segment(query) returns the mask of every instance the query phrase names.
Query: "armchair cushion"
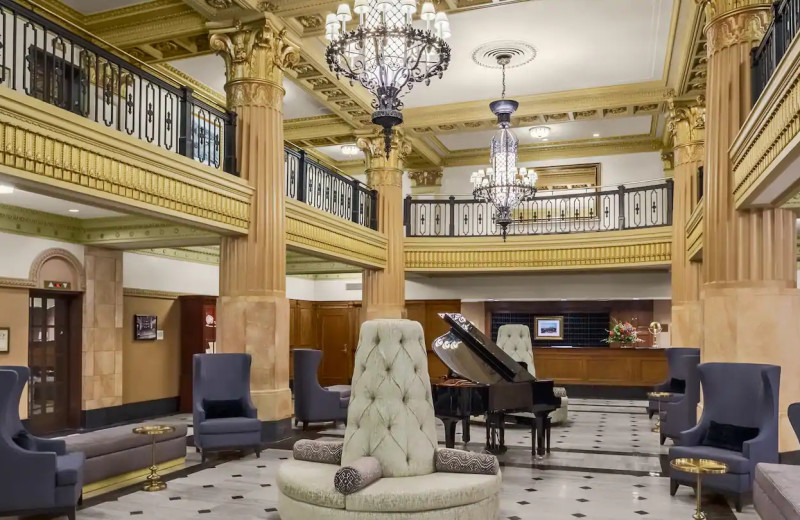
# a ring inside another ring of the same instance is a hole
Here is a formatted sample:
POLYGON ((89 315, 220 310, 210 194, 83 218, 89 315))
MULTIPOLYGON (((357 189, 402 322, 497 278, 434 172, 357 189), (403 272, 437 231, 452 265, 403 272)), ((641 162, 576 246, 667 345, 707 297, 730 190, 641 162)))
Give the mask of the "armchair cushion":
POLYGON ((196 429, 202 434, 218 434, 245 433, 257 431, 261 431, 261 424, 258 419, 243 417, 208 419, 201 422, 196 429))
POLYGON ((211 400, 203 399, 202 404, 205 414, 205 419, 219 419, 243 417, 247 416, 243 403, 241 399, 221 400, 211 400))
MULTIPOLYGON (((346 507, 348 511, 371 512, 375 518, 390 517, 386 513, 400 513, 442 510, 477 503, 498 495, 501 485, 501 475, 479 475, 437 472, 413 477, 385 477, 346 498, 346 507)), ((396 515, 402 518, 407 518, 411 515, 396 515)), ((485 518, 495 518, 496 513, 485 518)))
POLYGON ((752 465, 750 460, 742 455, 742 453, 709 446, 672 446, 669 451, 669 457, 671 460, 677 458, 698 458, 709 459, 725 463, 728 467, 729 473, 740 474, 748 474, 752 465))
POLYGON ((35 439, 26 431, 24 430, 17 433, 12 437, 12 441, 18 446, 23 449, 29 451, 36 451, 36 444, 35 439))
POLYGON ((442 448, 438 448, 435 452, 435 467, 437 472, 452 473, 464 473, 494 475, 499 472, 499 463, 497 459, 494 455, 470 452, 461 450, 442 448))
POLYGON ((721 449, 742 452, 744 442, 752 439, 758 436, 759 428, 745 427, 735 425, 718 423, 712 419, 701 443, 705 446, 715 447, 721 449))
POLYGON ((310 440, 304 439, 296 442, 293 447, 293 455, 295 459, 310 462, 339 465, 341 464, 343 445, 343 441, 330 441, 310 440))
POLYGON ((337 465, 325 464, 296 460, 289 460, 282 463, 278 471, 277 482, 280 492, 292 499, 301 502, 318 506, 339 509, 345 509, 345 496, 334 488, 334 480, 336 472, 341 468, 337 465))
POLYGON ((57 456, 56 461, 56 486, 62 486, 79 484, 81 481, 81 476, 83 469, 84 461, 84 457, 83 453, 72 453, 62 456, 57 456))
POLYGON ((669 390, 671 393, 684 394, 686 390, 686 381, 682 379, 671 378, 669 384, 669 390))
POLYGON ((340 492, 347 495, 351 494, 364 488, 381 478, 382 474, 379 460, 373 457, 362 457, 343 467, 336 472, 334 479, 334 486, 340 492))

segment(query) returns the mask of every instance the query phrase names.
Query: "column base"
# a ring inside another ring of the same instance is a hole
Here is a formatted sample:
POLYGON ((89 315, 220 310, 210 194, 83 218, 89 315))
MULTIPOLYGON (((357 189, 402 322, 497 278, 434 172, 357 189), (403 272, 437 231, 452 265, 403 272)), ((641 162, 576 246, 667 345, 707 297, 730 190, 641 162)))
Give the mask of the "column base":
POLYGON ((670 331, 670 346, 677 347, 682 347, 701 348, 703 339, 703 320, 702 316, 703 308, 701 301, 690 301, 672 305, 670 331))
POLYGON ((722 284, 708 284, 704 286, 703 337, 702 361, 773 364, 781 366, 779 409, 779 427, 780 431, 779 450, 783 452, 798 450, 798 441, 787 417, 788 404, 800 401, 800 365, 797 361, 797 353, 800 347, 800 291, 775 282, 738 282, 722 284))
POLYGON ((262 421, 261 424, 262 428, 261 433, 261 438, 263 443, 272 443, 292 437, 293 433, 291 418, 284 419, 271 421, 262 421))
POLYGON ((220 296, 218 302, 217 314, 218 320, 217 339, 218 351, 226 353, 248 353, 252 356, 251 375, 251 398, 258 411, 258 418, 265 422, 284 420, 292 416, 292 401, 289 386, 289 300, 284 296, 220 296))

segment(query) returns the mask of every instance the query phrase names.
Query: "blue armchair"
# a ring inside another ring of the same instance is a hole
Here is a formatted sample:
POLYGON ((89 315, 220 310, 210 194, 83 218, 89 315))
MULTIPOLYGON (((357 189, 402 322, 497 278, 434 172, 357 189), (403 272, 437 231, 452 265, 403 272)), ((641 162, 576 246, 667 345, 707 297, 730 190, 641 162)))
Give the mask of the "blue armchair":
MULTIPOLYGON (((653 388, 653 391, 666 392, 670 392, 674 394, 666 401, 670 402, 679 400, 684 392, 681 388, 676 388, 674 384, 683 380, 676 371, 677 361, 680 357, 687 355, 700 355, 700 350, 697 348, 672 347, 665 350, 668 367, 668 376, 666 380, 653 388)), ((647 411, 650 419, 656 414, 659 408, 659 403, 655 400, 650 400, 648 404, 647 411)), ((662 409, 665 401, 662 399, 662 409)))
POLYGON ((43 450, 47 446, 58 448, 63 454, 64 446, 56 443, 40 443, 33 437, 14 431, 19 420, 18 411, 20 390, 28 380, 20 381, 17 370, 0 369, 0 418, 2 422, 0 429, 0 467, 7 469, 0 472, 0 516, 14 516, 48 514, 53 515, 67 515, 70 520, 75 520, 77 505, 81 498, 83 483, 83 471, 84 457, 82 453, 59 455, 54 451, 43 450))
POLYGON ((294 349, 294 387, 295 409, 295 423, 302 422, 305 430, 309 422, 346 421, 347 417, 350 393, 347 387, 336 387, 324 388, 318 383, 317 372, 322 356, 322 352, 314 349, 294 349))
MULTIPOLYGON (((670 447, 668 459, 685 458, 705 458, 724 462, 730 468, 726 474, 705 476, 702 487, 734 495, 736 510, 740 513, 744 496, 751 492, 756 464, 761 462, 778 463, 778 407, 780 376, 780 367, 773 365, 737 363, 705 363, 698 367, 704 402, 703 412, 698 425, 680 434, 679 446, 670 447), (707 435, 712 421, 719 424, 758 429, 754 438, 743 442, 741 451, 710 446, 707 435)), ((671 468, 671 495, 675 494, 680 484, 691 486, 695 481, 694 476, 671 468)))
POLYGON ((257 457, 260 457, 261 445, 261 423, 257 417, 257 411, 252 403, 250 395, 250 378, 251 356, 247 354, 195 354, 193 358, 193 415, 194 441, 196 449, 201 452, 203 462, 208 451, 253 449, 257 457))
POLYGON ((662 404, 660 434, 660 441, 662 445, 667 437, 677 444, 682 432, 691 428, 697 424, 697 407, 700 396, 700 383, 698 369, 700 362, 700 355, 685 355, 679 357, 675 362, 675 377, 685 381, 685 392, 677 400, 662 404))

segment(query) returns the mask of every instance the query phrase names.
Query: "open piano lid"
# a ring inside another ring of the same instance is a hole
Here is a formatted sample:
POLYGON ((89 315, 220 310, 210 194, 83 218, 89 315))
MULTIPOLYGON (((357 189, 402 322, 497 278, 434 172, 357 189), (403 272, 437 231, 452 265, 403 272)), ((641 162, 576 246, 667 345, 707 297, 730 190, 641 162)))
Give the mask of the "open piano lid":
POLYGON ((450 331, 433 341, 433 350, 442 361, 456 374, 475 382, 485 384, 494 384, 505 381, 511 382, 534 381, 533 376, 521 365, 513 359, 480 331, 475 325, 459 313, 440 313, 439 316, 450 325, 450 331))

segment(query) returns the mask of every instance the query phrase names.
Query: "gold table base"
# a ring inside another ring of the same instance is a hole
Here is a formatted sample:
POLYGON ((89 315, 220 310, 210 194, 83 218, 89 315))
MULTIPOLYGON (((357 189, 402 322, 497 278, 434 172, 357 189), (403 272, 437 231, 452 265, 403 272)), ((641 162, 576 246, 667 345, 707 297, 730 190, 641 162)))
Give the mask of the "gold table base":
POLYGON ((149 425, 145 426, 137 427, 132 430, 134 434, 144 435, 148 435, 152 438, 151 447, 151 458, 150 474, 146 477, 146 481, 143 487, 143 491, 152 492, 161 491, 167 488, 167 484, 162 479, 158 472, 158 468, 156 462, 156 437, 164 434, 173 432, 175 428, 171 426, 163 425, 149 425))
POLYGON ((702 488, 701 479, 702 475, 717 474, 725 474, 728 470, 728 466, 721 462, 709 459, 679 458, 670 461, 671 467, 679 471, 697 475, 696 494, 696 508, 695 512, 692 516, 693 520, 706 520, 706 516, 701 507, 702 488))
POLYGON ((661 419, 660 415, 661 409, 661 400, 668 397, 672 395, 670 392, 649 392, 648 395, 649 398, 657 401, 658 405, 658 409, 657 420, 655 426, 651 430, 651 432, 660 433, 661 423, 661 419))

